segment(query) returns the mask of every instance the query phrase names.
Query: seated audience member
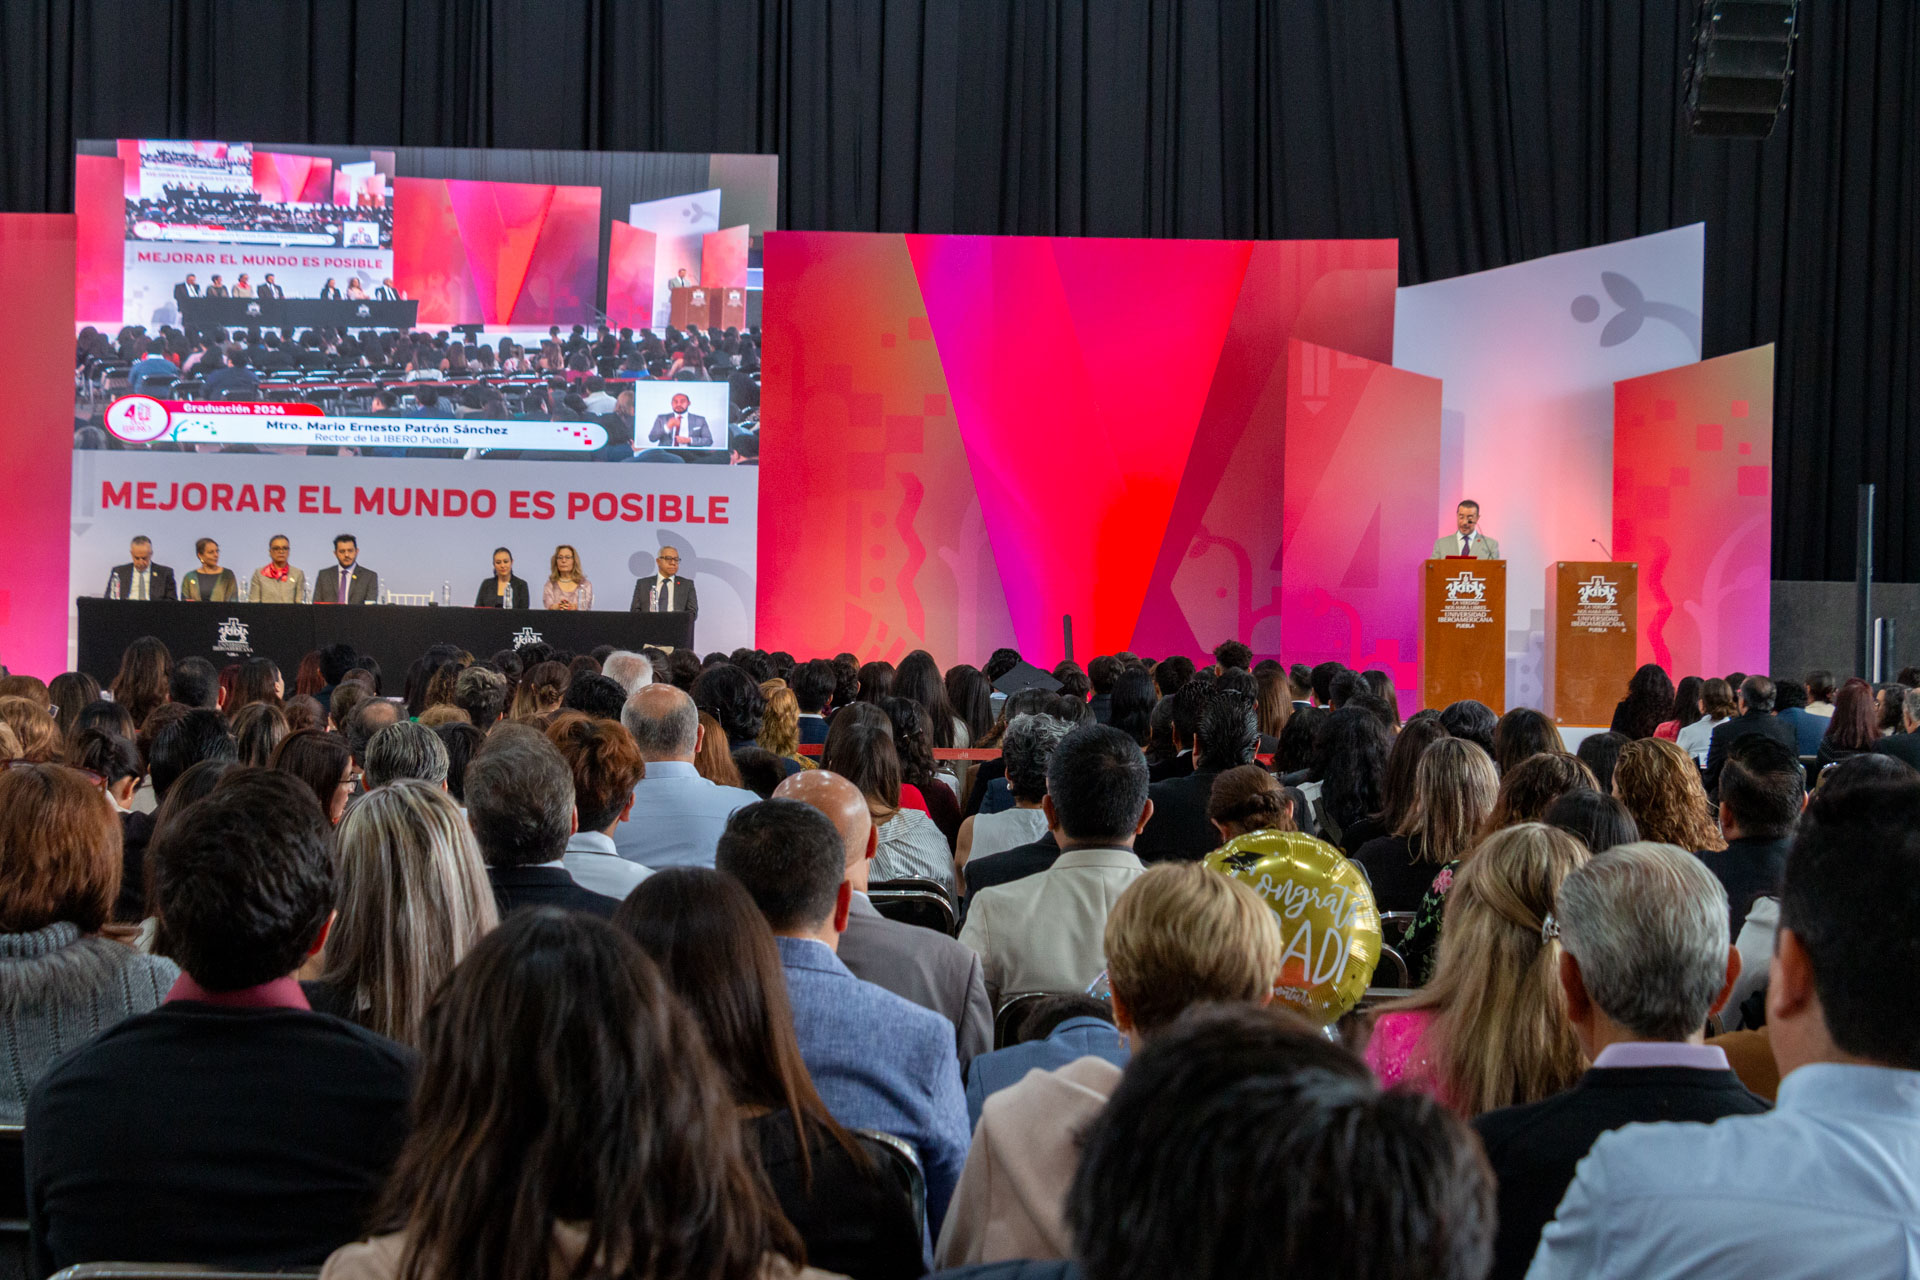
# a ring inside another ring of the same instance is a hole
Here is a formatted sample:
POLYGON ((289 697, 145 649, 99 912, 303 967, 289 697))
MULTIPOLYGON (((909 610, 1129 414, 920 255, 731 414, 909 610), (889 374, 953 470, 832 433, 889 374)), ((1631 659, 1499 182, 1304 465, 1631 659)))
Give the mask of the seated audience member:
POLYGON ((12 757, 34 763, 57 762, 62 756, 63 743, 57 722, 44 705, 31 699, 17 697, 0 697, 0 725, 9 728, 15 741, 12 757))
POLYGON ((1309 802, 1313 833, 1348 852, 1358 852, 1358 844, 1348 848, 1347 828, 1362 828, 1366 819, 1382 809, 1391 735, 1383 720, 1361 705, 1353 705, 1330 713, 1315 731, 1310 777, 1299 786, 1309 802))
MULTIPOLYGON (((1209 1002, 1268 1003, 1281 970, 1283 940, 1277 914, 1254 889, 1196 863, 1180 863, 1151 868, 1122 893, 1106 923, 1105 941, 1115 1023, 1135 1051, 1193 1005, 1209 1002)), ((1121 1077, 1121 1068, 1102 1056, 1090 1056, 1052 1070, 1041 1070, 986 1098, 954 1201, 941 1233, 936 1261, 945 1266, 1019 1258, 1064 1257, 1070 1246, 1062 1216, 1065 1191, 1078 1162, 1080 1133, 1102 1109, 1121 1077)))
MULTIPOLYGON (((1169 724, 1171 753, 1150 766, 1150 782, 1154 783, 1190 774, 1196 766, 1193 752, 1194 740, 1202 717, 1214 694, 1211 682, 1192 681, 1190 670, 1175 690, 1162 689, 1170 714, 1169 724)), ((1175 660, 1170 659, 1156 669, 1156 677, 1175 660)))
POLYGON ((380 698, 369 698, 360 702, 344 722, 341 732, 346 739, 355 765, 364 773, 368 748, 375 734, 405 718, 403 708, 397 704, 380 698))
POLYGON ((252 703, 242 708, 232 721, 232 732, 236 742, 239 763, 252 767, 269 767, 274 750, 291 730, 281 706, 264 703, 252 703))
POLYGON ((922 878, 934 881, 951 893, 956 885, 952 852, 932 819, 922 810, 902 807, 903 787, 892 722, 880 707, 856 704, 842 710, 831 723, 820 766, 843 777, 859 789, 866 799, 879 840, 872 876, 882 882, 904 878, 922 878))
POLYGON ((455 680, 453 696, 455 704, 467 712, 472 723, 484 732, 504 713, 507 704, 508 688, 506 677, 498 671, 475 665, 462 670, 455 680))
POLYGON ((1499 717, 1486 705, 1475 700, 1468 699, 1452 703, 1440 712, 1441 723, 1451 736, 1475 742, 1486 752, 1490 760, 1494 758, 1493 738, 1499 717))
POLYGON ((1600 1137, 1582 1161, 1527 1273, 1538 1280, 1602 1275, 1659 1278, 1892 1276, 1906 1273, 1920 1208, 1920 1015, 1920 957, 1912 943, 1912 922, 1920 912, 1920 782, 1864 785, 1837 797, 1817 793, 1797 828, 1785 873, 1779 927, 1767 991, 1767 1030, 1781 1075, 1777 1106, 1770 1114, 1726 1118, 1711 1125, 1635 1125, 1600 1137))
POLYGON ((736 790, 745 790, 744 780, 734 762, 726 734, 720 723, 710 712, 702 710, 698 715, 700 730, 700 743, 695 756, 694 765, 697 775, 716 786, 736 790))
POLYGON ((798 735, 802 745, 816 745, 825 743, 828 729, 827 710, 834 700, 836 674, 832 663, 825 659, 815 659, 796 667, 790 682, 798 705, 798 735))
POLYGON ((1797 733, 1793 725, 1778 718, 1774 713, 1776 690, 1773 681, 1764 676, 1754 675, 1741 680, 1738 691, 1740 714, 1714 729, 1711 734, 1704 779, 1707 794, 1717 798, 1721 773, 1733 744, 1743 737, 1758 734, 1771 738, 1797 755, 1797 733))
POLYGON ((1591 854, 1598 854, 1616 846, 1640 840, 1638 828, 1623 802, 1616 796, 1596 791, 1578 790, 1563 795, 1549 806, 1542 820, 1580 840, 1591 854))
POLYGON ((467 817, 476 838, 502 919, 519 907, 550 905, 610 918, 617 899, 586 888, 571 876, 565 865, 565 847, 575 831, 576 813, 572 775, 566 760, 536 729, 507 723, 490 734, 467 767, 464 783, 467 817))
POLYGON ((286 717, 288 733, 297 732, 303 729, 325 729, 327 720, 326 712, 315 698, 309 695, 292 695, 285 699, 282 709, 286 717))
POLYGON ((878 704, 891 725, 904 790, 909 787, 918 792, 927 814, 946 847, 946 859, 950 864, 962 817, 959 803, 954 794, 957 778, 950 772, 940 772, 933 755, 934 741, 926 708, 912 699, 894 695, 878 704))
MULTIPOLYGON (((179 974, 172 961, 147 955, 100 934, 111 918, 121 879, 121 818, 106 795, 77 770, 49 764, 24 764, 0 769, 0 862, 8 869, 0 884, 0 1035, 9 1069, 0 1082, 0 1123, 19 1125, 23 1122, 28 1093, 53 1062, 107 1028, 158 1006, 179 974)), ((99 729, 80 734, 81 747, 117 743, 121 757, 133 758, 131 745, 99 729)))
POLYGON ((304 730, 288 735, 275 750, 271 766, 273 770, 290 775, 306 785, 321 805, 330 825, 337 826, 351 800, 356 777, 349 747, 342 735, 316 730, 304 730))
POLYGON ((1875 752, 1893 757, 1920 770, 1920 688, 1909 688, 1902 697, 1902 732, 1879 737, 1872 748, 1875 752))
POLYGON ((1520 707, 1509 710, 1495 725, 1493 758, 1497 768, 1503 775, 1525 760, 1542 753, 1565 754, 1564 742, 1552 720, 1536 709, 1520 707))
POLYGON ((628 695, 653 682, 654 670, 652 661, 643 654, 625 650, 617 650, 607 655, 602 663, 601 674, 615 681, 628 695))
POLYGON ((1400 731, 1394 733, 1381 783, 1381 805, 1379 810, 1354 823, 1343 832, 1348 847, 1356 854, 1373 840, 1392 835, 1404 825, 1412 814, 1416 803, 1418 766, 1432 744, 1449 736, 1441 725, 1437 711, 1421 711, 1409 719, 1400 731))
POLYGON ((1558 888, 1554 912, 1561 945, 1557 976, 1580 1051, 1593 1065, 1570 1091, 1531 1104, 1490 1111, 1474 1120, 1498 1179, 1499 1209, 1494 1276, 1506 1280, 1521 1278, 1580 1161, 1601 1134, 1634 1122, 1710 1121, 1764 1111, 1767 1104, 1740 1084, 1721 1050, 1703 1045, 1706 1020, 1725 1002, 1740 964, 1724 930, 1726 893, 1694 855, 1670 845, 1641 842, 1618 846, 1571 872, 1558 888))
POLYGON ((1193 767, 1190 773, 1150 784, 1153 814, 1133 846, 1142 863, 1198 860, 1219 844, 1217 829, 1209 819, 1208 808, 1214 782, 1227 770, 1252 763, 1259 738, 1257 708, 1252 699, 1228 692, 1218 692, 1207 702, 1196 730, 1192 750, 1193 767))
POLYGON ((42 1275, 79 1263, 133 1258, 253 1270, 311 1267, 356 1234, 406 1132, 411 1057, 400 1045, 349 1023, 312 1011, 292 974, 324 944, 334 903, 335 875, 326 817, 299 781, 268 771, 246 769, 161 826, 151 851, 154 902, 171 952, 183 971, 159 1009, 122 1021, 58 1063, 37 1085, 28 1103, 25 1160, 35 1268, 42 1275))
POLYGON ((169 681, 169 701, 195 709, 218 710, 220 693, 218 672, 208 660, 194 655, 180 660, 174 665, 169 681))
MULTIPOLYGON (((1594 773, 1599 791, 1610 794, 1612 788, 1612 776, 1618 760, 1620 750, 1634 738, 1618 733, 1608 732, 1591 734, 1579 742, 1575 754, 1594 773)), ((1639 737, 1652 737, 1651 733, 1639 737)))
POLYGON ((1403 1084, 1434 1096, 1467 1119, 1494 1108, 1538 1101, 1572 1085, 1585 1063, 1567 1020, 1565 997, 1557 977, 1559 947, 1547 925, 1561 881, 1590 858, 1583 845, 1563 831, 1537 823, 1526 823, 1490 834, 1464 861, 1450 894, 1434 977, 1416 995, 1381 1007, 1365 1057, 1384 1085, 1403 1084))
POLYGON ((736 878, 705 868, 672 868, 653 877, 617 909, 614 925, 636 939, 699 1024, 741 1117, 750 1157, 758 1159, 787 1219, 801 1235, 809 1262, 851 1277, 912 1280, 924 1272, 922 1239, 909 1202, 875 1154, 875 1143, 850 1133, 834 1120, 811 1080, 795 1032, 780 953, 773 932, 751 897, 736 878))
POLYGON ((573 678, 563 698, 562 706, 568 710, 578 711, 593 718, 617 721, 629 693, 618 682, 602 674, 586 673, 573 678))
POLYGON ((1634 741, 1622 750, 1614 775, 1614 790, 1633 815, 1643 841, 1674 844, 1701 855, 1723 851, 1726 845, 1697 770, 1679 746, 1656 739, 1634 741))
POLYGON ((1049 1071, 1092 1055, 1124 1067, 1132 1054, 1127 1041, 1114 1025, 1110 1003, 1085 994, 1047 996, 1010 1015, 1005 1047, 981 1054, 969 1065, 966 1075, 969 1122, 976 1127, 986 1098, 1023 1080, 1030 1071, 1049 1071))
POLYGON ((1033 842, 1047 833, 1047 823, 1042 804, 1046 788, 1046 770, 1053 751, 1070 728, 1064 722, 1049 716, 1022 715, 1009 723, 1001 740, 1002 762, 1013 807, 991 813, 977 813, 961 822, 954 863, 963 872, 969 863, 1033 842))
POLYGON ((1807 709, 1808 696, 1806 687, 1802 682, 1794 680, 1777 680, 1776 685, 1775 715, 1783 722, 1791 726, 1795 733, 1795 751, 1797 755, 1816 755, 1830 716, 1809 713, 1807 709))
POLYGON ((1816 769, 1822 771, 1855 755, 1874 751, 1882 738, 1878 722, 1876 698, 1873 688, 1867 681, 1854 677, 1844 682, 1834 697, 1835 710, 1829 720, 1816 754, 1816 769))
POLYGON ((1628 682, 1626 696, 1616 705, 1610 725, 1610 731, 1629 740, 1653 736, 1659 724, 1667 718, 1674 699, 1675 691, 1672 680, 1658 663, 1645 663, 1638 668, 1628 682))
POLYGON ((845 876, 845 855, 839 834, 824 814, 796 800, 778 799, 754 803, 731 817, 719 843, 716 867, 742 882, 775 933, 802 1057, 815 1086, 833 1117, 845 1127, 879 1130, 913 1145, 926 1176, 929 1225, 936 1233, 963 1164, 967 1142, 966 1112, 950 1021, 854 975, 835 955, 850 910, 852 887, 845 876))
POLYGON ((1730 911, 1730 937, 1737 938, 1753 902, 1761 896, 1778 896, 1792 831, 1804 803, 1803 773, 1794 752, 1769 738, 1751 734, 1733 746, 1722 772, 1718 821, 1726 847, 1697 854, 1724 887, 1730 911))
POLYGON ((705 734, 691 696, 673 685, 656 682, 639 687, 627 700, 620 720, 633 739, 644 764, 644 774, 634 787, 632 812, 616 825, 612 834, 619 856, 648 868, 682 865, 712 866, 715 848, 730 814, 758 799, 743 788, 719 786, 700 776, 694 762, 705 734))
POLYGON ((1190 1011, 1140 1052, 1088 1133, 1066 1201, 1074 1262, 984 1265, 945 1274, 975 1280, 1290 1280, 1303 1276, 1478 1280, 1490 1265, 1494 1235, 1494 1187, 1483 1156, 1464 1124, 1429 1099, 1414 1094, 1378 1092, 1349 1055, 1295 1016, 1241 1005, 1218 1005, 1190 1011))
POLYGON ((420 1098, 410 1133, 371 1224, 384 1234, 338 1249, 321 1273, 328 1280, 464 1280, 478 1276, 644 1275, 661 1279, 718 1276, 771 1280, 821 1277, 798 1264, 803 1249, 745 1150, 738 1109, 698 1027, 636 944, 605 922, 549 908, 514 916, 478 944, 439 990, 423 1023, 420 1098))
POLYGON ((1441 868, 1465 858, 1494 807, 1500 779, 1489 756, 1470 740, 1449 737, 1430 744, 1416 768, 1412 801, 1397 831, 1361 846, 1353 858, 1367 871, 1377 908, 1384 912, 1414 911, 1441 868))
POLYGON ((1691 677, 1682 680, 1676 695, 1676 713, 1678 725, 1672 739, 1703 769, 1710 754, 1712 732, 1738 714, 1739 706, 1733 689, 1725 679, 1715 678, 1697 682, 1697 706, 1686 703, 1688 681, 1698 679, 1691 677), (1694 719, 1688 720, 1686 716, 1697 713, 1694 719))
POLYGON ((1208 801, 1207 816, 1220 844, 1260 831, 1292 832, 1296 830, 1291 795, 1272 774, 1255 763, 1227 769, 1215 779, 1208 801))
POLYGON ((397 779, 371 792, 351 808, 337 831, 338 881, 335 918, 326 940, 319 979, 302 985, 312 1007, 346 1019, 403 1044, 418 1045, 421 1019, 441 981, 498 921, 497 904, 470 827, 441 786, 416 779, 397 779))
POLYGON ((574 880, 591 891, 620 900, 650 874, 649 869, 619 856, 612 833, 632 812, 636 787, 647 771, 631 736, 617 721, 567 714, 548 727, 547 737, 565 760, 572 775, 576 828, 567 841, 563 864, 574 880))
POLYGON ((937 931, 888 919, 875 909, 867 893, 879 838, 866 799, 851 782, 828 770, 815 769, 784 779, 774 791, 776 797, 800 801, 818 810, 832 822, 842 842, 845 859, 844 875, 852 890, 847 921, 836 948, 840 961, 856 976, 944 1016, 955 1027, 957 1055, 963 1074, 974 1057, 993 1048, 993 1011, 987 995, 982 964, 973 950, 937 931))
POLYGON ((1145 870, 1131 846, 1152 815, 1144 756, 1129 736, 1111 726, 1085 725, 1066 735, 1050 759, 1045 810, 1061 851, 1049 869, 1010 883, 975 891, 960 939, 982 956, 990 995, 1035 991, 1070 993, 1084 990, 1106 966, 1103 938, 1107 917, 1118 896, 1145 870))
POLYGON ((362 761, 364 790, 370 791, 401 779, 413 779, 444 787, 448 768, 448 759, 445 745, 433 730, 412 722, 402 721, 388 724, 374 733, 368 741, 362 761))

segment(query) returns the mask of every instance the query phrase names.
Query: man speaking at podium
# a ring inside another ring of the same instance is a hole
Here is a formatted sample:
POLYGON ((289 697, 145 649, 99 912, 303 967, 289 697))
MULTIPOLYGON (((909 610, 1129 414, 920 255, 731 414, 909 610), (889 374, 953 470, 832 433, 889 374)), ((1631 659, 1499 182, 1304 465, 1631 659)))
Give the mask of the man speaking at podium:
POLYGON ((1479 532, 1480 506, 1475 500, 1462 500, 1456 508, 1456 534, 1436 539, 1432 558, 1467 556, 1488 560, 1498 560, 1503 558, 1497 542, 1479 532))

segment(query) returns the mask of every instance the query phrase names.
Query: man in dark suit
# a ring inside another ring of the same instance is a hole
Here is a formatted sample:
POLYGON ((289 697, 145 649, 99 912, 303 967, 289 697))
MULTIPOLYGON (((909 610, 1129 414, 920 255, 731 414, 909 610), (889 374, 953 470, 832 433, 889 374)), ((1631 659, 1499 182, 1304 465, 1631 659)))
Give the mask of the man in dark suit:
POLYGON ((1880 738, 1873 748, 1875 752, 1899 759, 1920 771, 1920 688, 1909 688, 1903 696, 1902 716, 1903 732, 1880 738))
POLYGON ((374 296, 376 300, 383 300, 396 301, 401 299, 401 294, 395 287, 392 278, 385 278, 380 286, 376 288, 374 296))
POLYGON ((170 567, 153 563, 152 541, 144 535, 138 535, 130 543, 130 562, 116 566, 111 572, 106 594, 110 597, 126 600, 173 600, 177 598, 174 572, 170 567))
POLYGON ((1728 750, 1738 738, 1756 733, 1763 734, 1797 753, 1797 735, 1792 725, 1778 719, 1774 714, 1776 689, 1773 681, 1763 675, 1745 677, 1739 688, 1741 713, 1712 730, 1704 781, 1710 797, 1717 799, 1720 776, 1728 757, 1728 750))
POLYGON ((1119 659, 1112 655, 1099 655, 1090 660, 1087 667, 1087 673, 1092 689, 1090 704, 1096 723, 1108 724, 1111 714, 1111 699, 1114 686, 1123 668, 1119 659))
POLYGON ((791 682, 799 708, 799 737, 802 744, 824 744, 828 730, 827 713, 837 682, 833 664, 828 659, 813 659, 796 667, 791 682))
POLYGON ((675 394, 671 401, 671 412, 657 415, 648 436, 649 443, 667 447, 712 447, 713 441, 707 419, 701 415, 690 413, 690 398, 684 394, 675 394))
POLYGON ((313 602, 317 604, 345 604, 358 605, 378 602, 378 573, 357 564, 357 540, 353 534, 342 533, 333 541, 336 564, 320 570, 315 576, 313 602))
POLYGON ((1734 745, 1721 776, 1719 824, 1729 846, 1724 850, 1701 851, 1697 854, 1726 890, 1730 911, 1730 937, 1736 938, 1756 898, 1779 895, 1793 828, 1805 801, 1804 773, 1794 752, 1769 738, 1751 733, 1734 745))
POLYGON ((1253 762, 1259 739, 1257 710, 1253 701, 1236 692, 1216 692, 1208 699, 1194 738, 1192 773, 1151 784, 1149 794, 1153 804, 1153 815, 1133 846, 1142 863, 1197 860, 1224 842, 1208 817, 1208 804, 1214 781, 1228 768, 1253 762))
POLYGON ((494 730, 468 766, 463 787, 469 822, 483 858, 501 916, 523 906, 555 906, 610 918, 618 900, 590 891, 575 881, 564 865, 567 844, 576 827, 573 776, 565 758, 540 732, 524 726, 504 725, 494 730))
POLYGON ((634 612, 684 612, 696 619, 698 611, 697 593, 691 581, 679 575, 680 553, 677 548, 666 546, 656 556, 657 574, 637 580, 630 608, 634 612))
POLYGON ((853 974, 943 1016, 956 1028, 956 1048, 962 1074, 974 1057, 993 1049, 993 1015, 979 955, 956 940, 933 930, 888 919, 873 906, 867 891, 879 837, 864 797, 852 783, 837 774, 816 768, 788 776, 776 789, 773 797, 798 800, 823 813, 837 829, 846 855, 846 876, 852 890, 848 919, 836 953, 853 974))
POLYGON ((202 362, 204 390, 208 396, 216 398, 229 393, 250 393, 258 390, 258 378, 239 361, 244 359, 236 345, 228 349, 212 348, 202 362))
POLYGON ((1573 1030, 1592 1066, 1574 1089, 1538 1103, 1487 1112, 1474 1121, 1497 1177, 1499 1192, 1494 1278, 1517 1280, 1526 1273, 1543 1230, 1554 1215, 1579 1163, 1602 1134, 1635 1122, 1699 1121, 1764 1112, 1769 1105, 1740 1084, 1721 1050, 1702 1043, 1706 1018, 1724 1003, 1739 972, 1739 954, 1728 944, 1726 894, 1694 855, 1660 844, 1638 843, 1614 847, 1568 875, 1557 894, 1554 916, 1562 947, 1558 973, 1573 1030))
POLYGON ((201 286, 197 282, 196 276, 192 273, 188 273, 182 282, 174 286, 173 295, 177 305, 184 316, 186 302, 190 299, 202 296, 201 286))
POLYGON ((358 1239, 407 1131, 414 1056, 406 1048, 349 1022, 313 1010, 294 974, 325 942, 335 898, 335 871, 327 820, 311 790, 290 775, 254 770, 186 809, 157 836, 149 852, 153 902, 167 920, 168 952, 183 969, 159 1009, 118 1022, 51 1067, 28 1100, 25 1163, 35 1274, 129 1257, 251 1271, 318 1267, 340 1245, 358 1239))
POLYGON ((278 286, 272 273, 267 273, 255 292, 255 297, 263 299, 276 299, 285 297, 284 290, 278 286))

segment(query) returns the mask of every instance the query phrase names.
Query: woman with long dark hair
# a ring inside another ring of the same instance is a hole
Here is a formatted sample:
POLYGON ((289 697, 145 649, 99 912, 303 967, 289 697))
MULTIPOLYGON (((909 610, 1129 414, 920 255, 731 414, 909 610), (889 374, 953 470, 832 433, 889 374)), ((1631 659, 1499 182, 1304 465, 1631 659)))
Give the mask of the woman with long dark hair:
POLYGON ((1532 756, 1545 753, 1565 754, 1564 741, 1552 720, 1538 710, 1523 707, 1510 710, 1501 717, 1495 726, 1493 758, 1502 775, 1532 756))
POLYGON ((968 741, 977 745, 993 727, 992 687, 980 670, 966 663, 949 668, 945 674, 944 685, 955 717, 966 726, 968 741))
POLYGON ((944 749, 968 746, 971 739, 967 726, 958 719, 951 704, 939 669, 932 656, 926 650, 914 650, 903 658, 894 674, 891 696, 909 699, 919 704, 926 712, 933 748, 944 749))
POLYGON ((858 671, 859 692, 858 697, 859 701, 877 704, 892 694, 892 688, 896 673, 892 664, 884 661, 872 661, 861 666, 858 671))
POLYGON ((143 636, 136 639, 124 650, 120 666, 110 685, 113 701, 127 708, 137 726, 142 725, 152 710, 168 701, 173 661, 165 643, 153 636, 143 636))
POLYGON ((274 770, 292 775, 305 783, 317 798, 331 825, 337 826, 351 797, 354 778, 350 748, 345 738, 336 733, 312 729, 289 733, 273 751, 271 766, 274 770))
POLYGON ((1347 828, 1381 809, 1390 735, 1382 720, 1363 707, 1343 707, 1329 715, 1315 737, 1309 784, 1317 784, 1308 796, 1316 826, 1322 837, 1350 852, 1343 835, 1347 828))
POLYGON ((762 1280, 820 1273, 802 1269, 803 1248, 746 1152, 734 1103, 699 1027, 634 940, 602 921, 553 907, 519 911, 475 946, 441 987, 420 1025, 421 1065, 412 1127, 373 1219, 386 1233, 336 1251, 322 1272, 330 1280, 516 1280, 585 1274, 665 1280, 762 1280))
POLYGON ((957 838, 961 822, 960 805, 953 788, 939 776, 933 753, 934 745, 927 710, 912 698, 895 695, 884 700, 880 705, 892 724, 896 751, 899 758, 902 782, 918 788, 926 804, 928 813, 951 848, 957 838))
POLYGON ((901 769, 891 721, 879 707, 862 709, 858 704, 845 708, 833 718, 823 750, 822 767, 847 779, 862 792, 879 835, 872 876, 876 883, 910 876, 935 880, 952 892, 955 876, 951 848, 926 810, 903 807, 901 769))
POLYGON ((1673 701, 1666 718, 1656 727, 1653 736, 1671 741, 1677 739, 1679 731, 1703 717, 1702 694, 1705 682, 1700 676, 1685 676, 1678 682, 1673 701))
POLYGON ((1872 749, 1880 737, 1876 697, 1872 686, 1861 678, 1851 677, 1842 684, 1834 700, 1835 711, 1821 740, 1817 758, 1817 768, 1822 769, 1849 757, 1872 749))
POLYGON ((238 666, 228 698, 222 709, 230 718, 243 708, 256 703, 262 703, 277 707, 281 704, 284 691, 283 677, 276 663, 271 658, 255 657, 238 666))
POLYGON ((1450 736, 1433 710, 1417 713, 1392 739, 1383 780, 1381 810, 1356 823, 1346 834, 1349 848, 1357 851, 1369 842, 1398 832, 1416 805, 1416 778, 1421 759, 1432 744, 1450 736))
POLYGON ((1651 737, 1672 707, 1675 694, 1674 686, 1664 669, 1655 663, 1647 663, 1640 666, 1629 680, 1626 695, 1617 705, 1610 726, 1610 731, 1621 733, 1632 739, 1651 737))
POLYGON ((615 912, 614 924, 638 942, 699 1024, 726 1082, 752 1154, 757 1157, 787 1218, 803 1238, 810 1263, 863 1280, 922 1275, 921 1243, 908 1201, 883 1179, 861 1141, 835 1122, 811 1082, 794 1032, 779 952, 765 918, 737 880, 707 868, 667 868, 640 884, 615 912))
POLYGON ((1148 740, 1152 712, 1159 699, 1150 674, 1145 669, 1136 667, 1123 670, 1116 679, 1111 695, 1108 723, 1128 734, 1144 748, 1148 740))

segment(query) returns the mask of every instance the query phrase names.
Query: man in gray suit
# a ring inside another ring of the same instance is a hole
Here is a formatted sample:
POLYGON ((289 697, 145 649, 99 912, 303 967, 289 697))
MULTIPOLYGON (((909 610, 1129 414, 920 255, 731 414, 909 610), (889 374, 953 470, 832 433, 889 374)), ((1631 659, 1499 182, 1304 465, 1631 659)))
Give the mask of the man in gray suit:
POLYGON ((971 949, 935 931, 887 919, 874 908, 866 893, 878 836, 865 799, 852 783, 837 774, 817 769, 792 774, 777 787, 773 796, 801 801, 829 817, 839 834, 847 858, 846 875, 853 891, 847 923, 839 941, 838 958, 857 976, 945 1017, 955 1026, 958 1058, 963 1074, 974 1056, 992 1050, 993 1019, 981 962, 971 949))
POLYGON ((1436 539, 1432 558, 1467 556, 1488 560, 1498 560, 1503 558, 1497 542, 1479 532, 1480 506, 1475 500, 1461 500, 1456 509, 1456 534, 1436 539))
POLYGON ((671 400, 671 412, 657 415, 648 436, 648 443, 665 447, 712 447, 713 441, 708 421, 704 416, 690 412, 690 398, 683 393, 674 395, 671 400))

